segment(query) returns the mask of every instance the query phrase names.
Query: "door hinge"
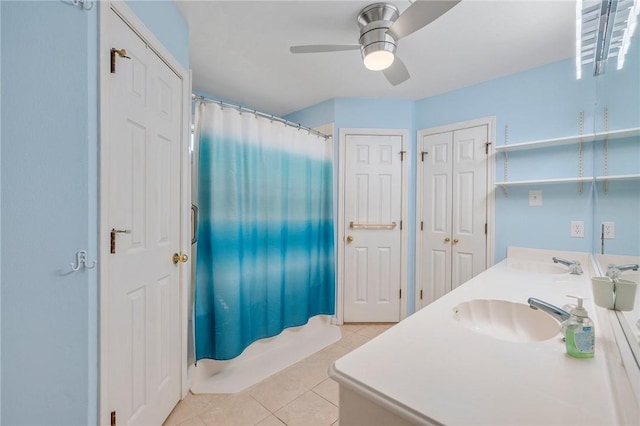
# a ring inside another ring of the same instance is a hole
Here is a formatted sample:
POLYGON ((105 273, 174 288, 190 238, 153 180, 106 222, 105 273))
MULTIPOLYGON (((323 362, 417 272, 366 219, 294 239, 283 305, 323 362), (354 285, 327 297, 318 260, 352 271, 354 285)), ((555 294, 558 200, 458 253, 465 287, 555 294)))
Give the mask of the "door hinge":
POLYGON ((423 221, 421 221, 420 228, 421 231, 423 231, 423 221))
POLYGON ((485 223, 484 230, 485 235, 487 235, 488 229, 488 225, 489 224, 485 223))
POLYGON ((401 162, 402 161, 404 160, 404 153, 405 155, 406 151, 400 151, 401 162))
POLYGON ((489 147, 491 144, 491 142, 487 142, 483 145, 485 145, 485 154, 487 154, 488 156, 489 151, 489 147))
POLYGON ((116 426, 116 411, 111 411, 110 416, 110 425, 112 426, 116 426))
POLYGON ((421 154, 421 161, 424 162, 424 159, 425 155, 428 155, 428 151, 422 151, 421 154))
POLYGON ((400 289, 399 292, 399 297, 401 300, 402 296, 402 289, 400 289))
POLYGON ((400 230, 404 229, 403 228, 403 222, 401 219, 400 224, 400 230))
POLYGON ((423 290, 420 290, 420 300, 424 299, 423 298, 423 290))
POLYGON ((111 63, 110 72, 112 73, 116 73, 116 55, 117 55, 122 58, 131 59, 127 54, 126 50, 124 49, 120 49, 112 48, 110 52, 111 52, 111 63))

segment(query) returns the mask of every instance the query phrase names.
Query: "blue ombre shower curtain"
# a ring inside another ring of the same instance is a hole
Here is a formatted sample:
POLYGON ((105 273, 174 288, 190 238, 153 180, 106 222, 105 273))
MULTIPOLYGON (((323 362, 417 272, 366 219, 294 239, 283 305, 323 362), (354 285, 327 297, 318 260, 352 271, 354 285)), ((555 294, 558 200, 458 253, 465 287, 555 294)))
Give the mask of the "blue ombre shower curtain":
POLYGON ((198 198, 199 210, 194 315, 196 360, 207 358, 222 360, 235 358, 250 344, 258 339, 278 335, 284 328, 306 324, 309 318, 319 314, 333 314, 335 303, 335 272, 331 142, 284 124, 216 104, 202 104, 198 107, 198 198))

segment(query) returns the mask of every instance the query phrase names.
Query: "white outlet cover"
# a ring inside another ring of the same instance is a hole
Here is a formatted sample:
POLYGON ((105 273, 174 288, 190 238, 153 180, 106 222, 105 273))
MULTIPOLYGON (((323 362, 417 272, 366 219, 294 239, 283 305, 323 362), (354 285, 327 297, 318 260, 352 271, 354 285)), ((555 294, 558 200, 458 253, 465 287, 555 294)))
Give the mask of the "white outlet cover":
POLYGON ((529 193, 529 206, 541 206, 543 205, 542 200, 542 191, 540 190, 530 190, 529 193))
POLYGON ((574 238, 584 238, 585 234, 584 229, 584 221, 571 221, 571 225, 570 236, 574 238))
POLYGON ((614 239, 615 237, 615 223, 613 222, 603 222, 602 224, 603 234, 603 238, 606 239, 614 239))

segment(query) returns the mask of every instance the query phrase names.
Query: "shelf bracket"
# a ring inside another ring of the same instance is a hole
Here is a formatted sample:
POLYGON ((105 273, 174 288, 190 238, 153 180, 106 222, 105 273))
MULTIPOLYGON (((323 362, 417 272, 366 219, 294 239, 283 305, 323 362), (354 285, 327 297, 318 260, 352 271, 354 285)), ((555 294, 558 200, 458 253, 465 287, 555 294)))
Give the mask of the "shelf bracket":
MULTIPOLYGON (((583 178, 583 143, 582 136, 584 132, 584 112, 580 110, 579 117, 579 134, 581 137, 578 146, 578 178, 583 178)), ((583 185, 582 181, 578 181, 578 193, 582 195, 583 189, 583 185)))
MULTIPOLYGON (((604 143, 604 164, 603 175, 608 176, 609 139, 609 131, 608 106, 604 106, 604 128, 606 135, 604 143)), ((608 179, 603 179, 603 190, 606 195, 608 192, 608 179)))
MULTIPOLYGON (((503 151, 504 156, 503 171, 503 181, 506 182, 508 181, 508 153, 506 149, 505 151, 503 151)), ((509 129, 508 122, 505 126, 504 134, 505 144, 504 142, 505 147, 508 145, 509 141, 509 129)), ((508 197, 508 192, 506 186, 502 185, 502 189, 504 193, 505 197, 508 197)))

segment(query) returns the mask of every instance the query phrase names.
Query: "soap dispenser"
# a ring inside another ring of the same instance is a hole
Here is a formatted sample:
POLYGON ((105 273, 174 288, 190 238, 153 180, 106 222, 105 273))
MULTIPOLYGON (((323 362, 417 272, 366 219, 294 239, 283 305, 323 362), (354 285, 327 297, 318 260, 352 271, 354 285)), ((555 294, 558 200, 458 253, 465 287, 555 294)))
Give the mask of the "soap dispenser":
POLYGON ((593 322, 588 316, 588 312, 583 308, 583 298, 575 296, 566 296, 577 299, 577 306, 571 312, 571 316, 566 323, 566 330, 565 341, 567 353, 571 356, 579 358, 589 358, 594 356, 594 350, 595 338, 593 322))

